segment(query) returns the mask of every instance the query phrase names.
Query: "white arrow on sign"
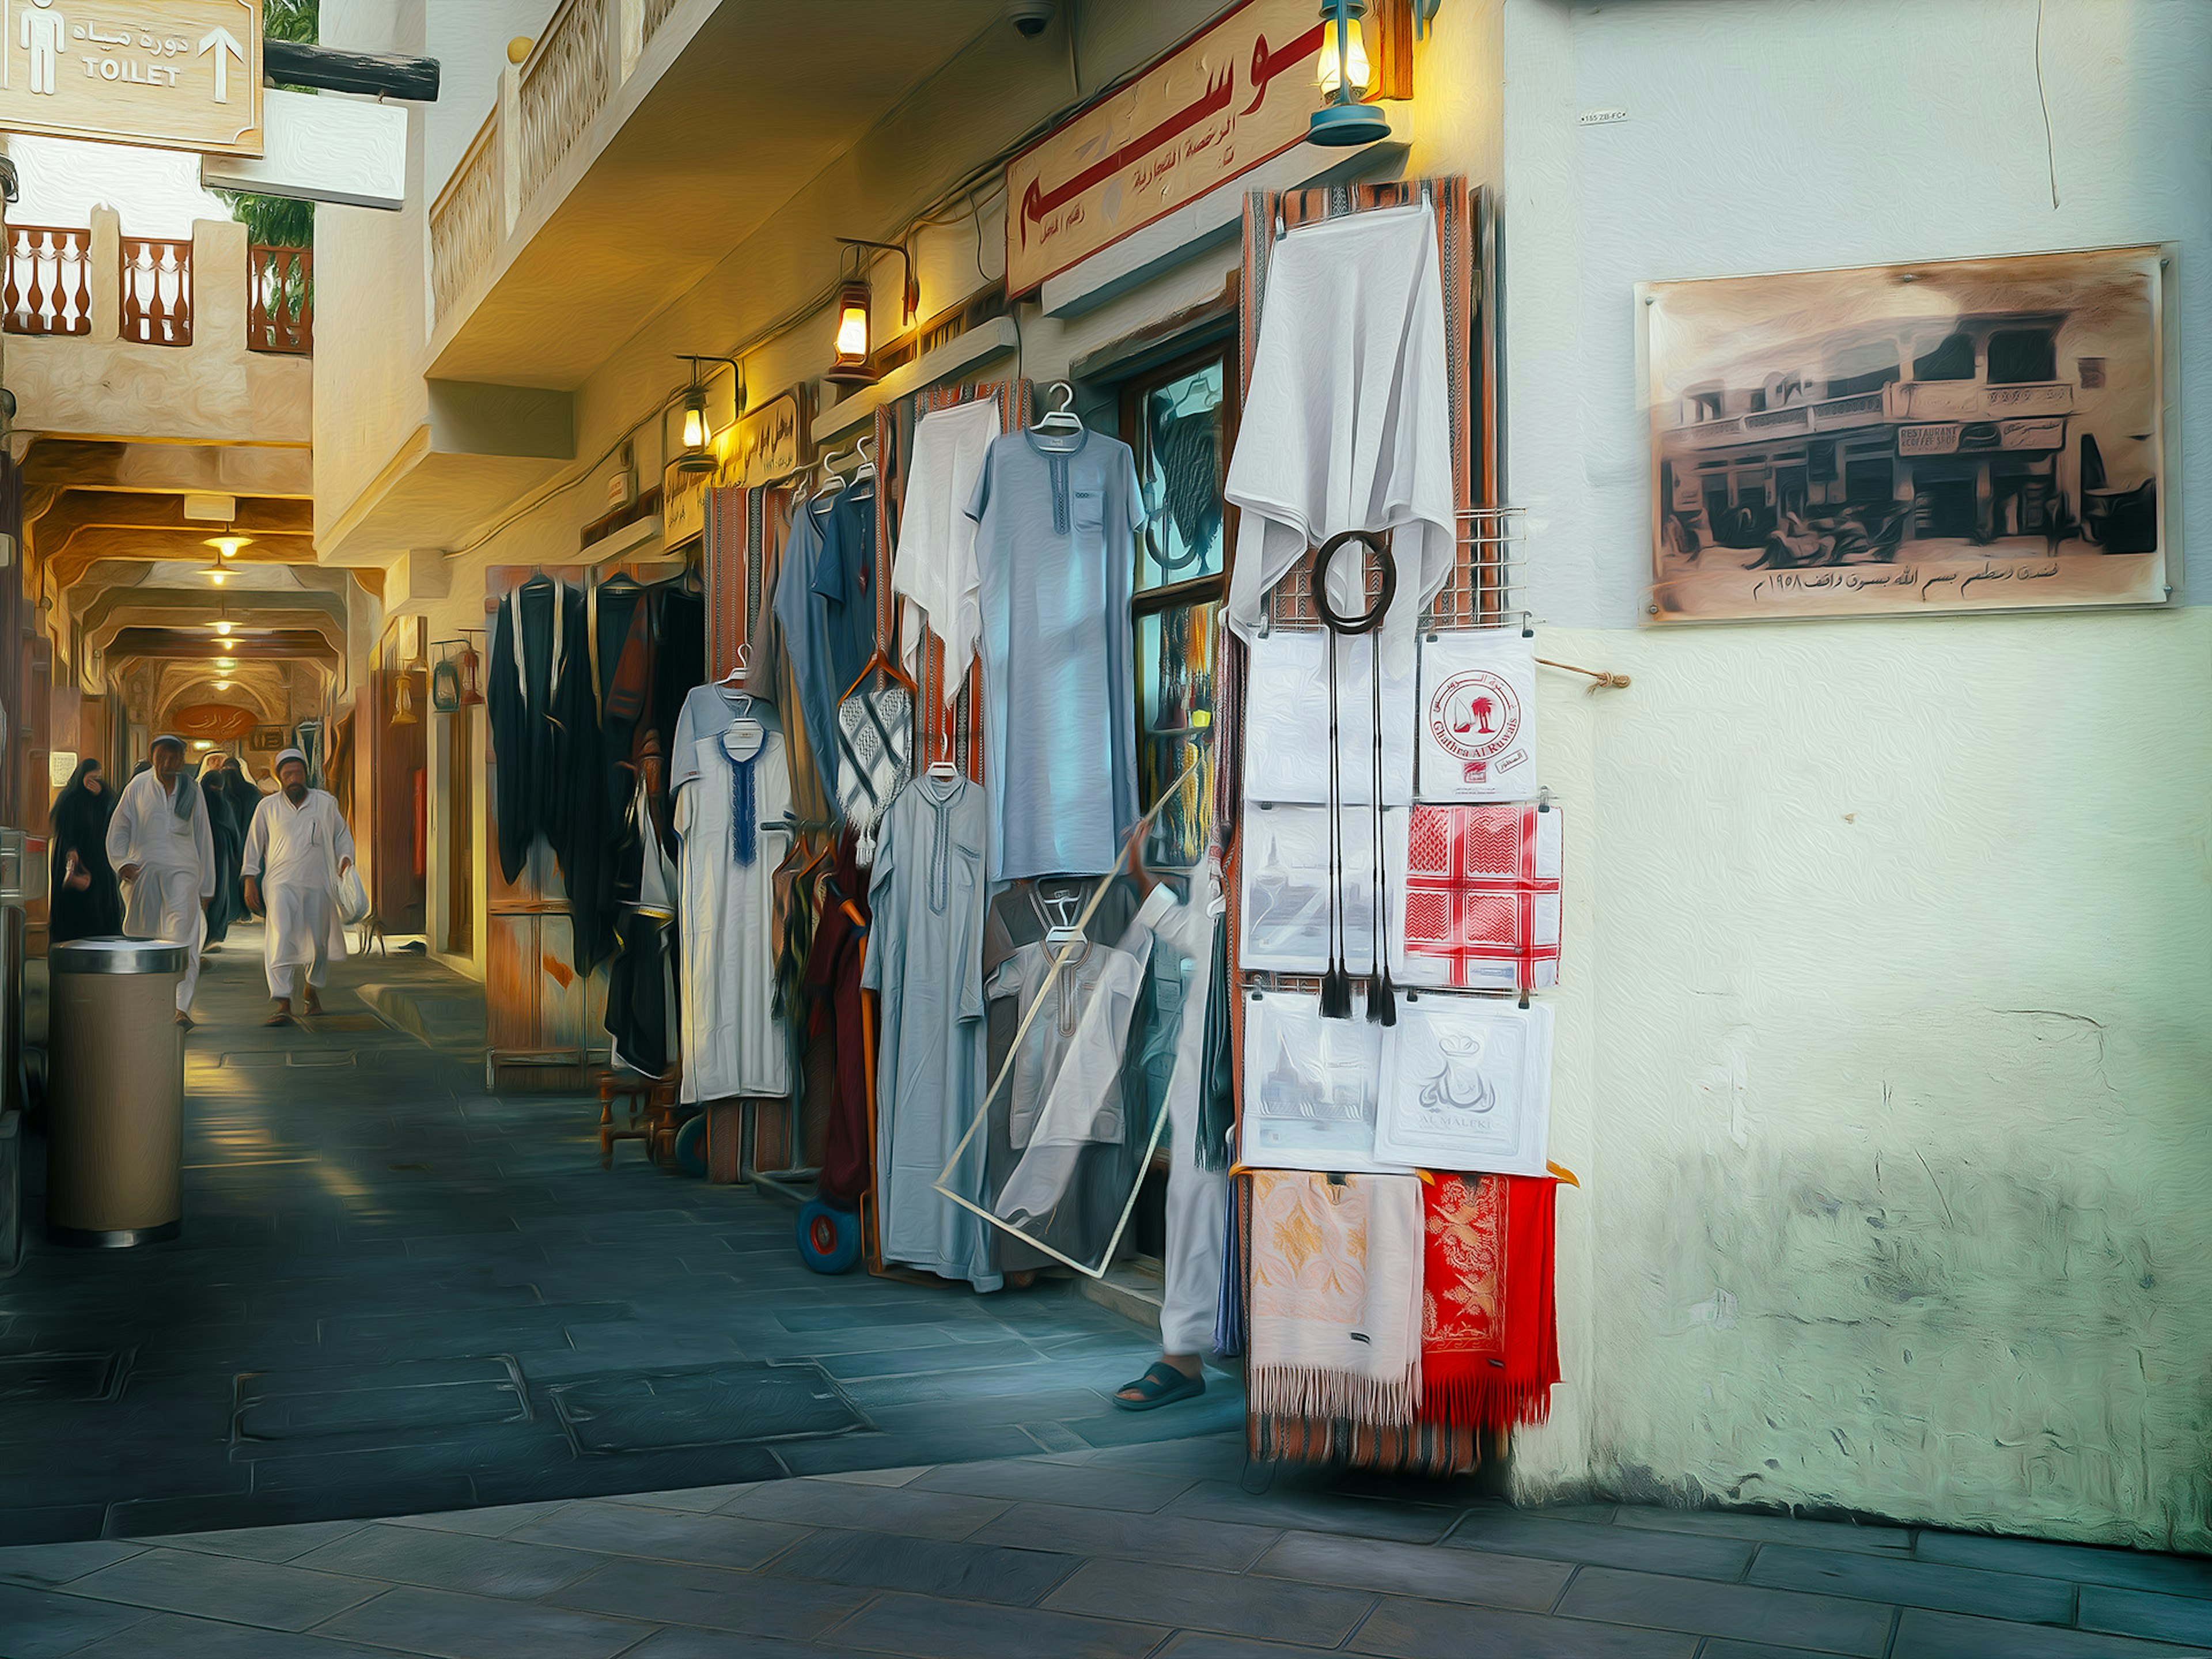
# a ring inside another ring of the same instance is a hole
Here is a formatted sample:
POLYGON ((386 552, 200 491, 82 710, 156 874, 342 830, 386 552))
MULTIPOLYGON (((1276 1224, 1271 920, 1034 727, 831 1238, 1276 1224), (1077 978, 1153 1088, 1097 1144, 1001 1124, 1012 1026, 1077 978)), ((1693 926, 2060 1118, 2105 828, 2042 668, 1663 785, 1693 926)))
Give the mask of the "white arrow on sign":
POLYGON ((235 55, 242 69, 246 64, 246 55, 239 40, 224 27, 218 25, 199 40, 197 56, 205 55, 214 50, 214 99, 218 103, 227 103, 228 58, 235 55))

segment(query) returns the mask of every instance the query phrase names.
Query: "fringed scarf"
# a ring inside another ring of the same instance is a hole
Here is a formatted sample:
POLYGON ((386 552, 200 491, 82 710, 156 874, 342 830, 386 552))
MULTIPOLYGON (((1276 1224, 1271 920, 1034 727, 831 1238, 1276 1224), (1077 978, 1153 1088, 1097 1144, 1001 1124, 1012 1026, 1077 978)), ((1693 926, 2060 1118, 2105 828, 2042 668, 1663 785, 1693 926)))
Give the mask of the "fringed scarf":
POLYGON ((1421 1185, 1414 1176, 1329 1176, 1307 1171, 1261 1171, 1254 1173, 1249 1398, 1254 1413, 1297 1413, 1381 1425, 1411 1424, 1421 1395, 1421 1185))
POLYGON ((1422 1420, 1497 1429, 1543 1422, 1548 1414, 1552 1385, 1559 1380, 1554 1290, 1555 1180, 1492 1175, 1439 1175, 1422 1190, 1424 1251, 1420 1351, 1422 1420))

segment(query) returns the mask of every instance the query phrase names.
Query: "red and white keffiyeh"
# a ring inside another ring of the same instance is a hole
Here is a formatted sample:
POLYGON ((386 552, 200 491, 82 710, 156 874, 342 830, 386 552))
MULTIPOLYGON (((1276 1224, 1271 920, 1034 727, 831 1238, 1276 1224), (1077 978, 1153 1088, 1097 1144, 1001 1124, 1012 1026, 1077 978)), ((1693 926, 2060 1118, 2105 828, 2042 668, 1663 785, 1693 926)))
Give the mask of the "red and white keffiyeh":
POLYGON ((1403 918, 1405 962, 1400 978, 1406 984, 1480 990, 1537 989, 1557 985, 1561 930, 1563 834, 1561 810, 1528 802, 1474 805, 1419 805, 1412 809, 1400 911, 1403 918))

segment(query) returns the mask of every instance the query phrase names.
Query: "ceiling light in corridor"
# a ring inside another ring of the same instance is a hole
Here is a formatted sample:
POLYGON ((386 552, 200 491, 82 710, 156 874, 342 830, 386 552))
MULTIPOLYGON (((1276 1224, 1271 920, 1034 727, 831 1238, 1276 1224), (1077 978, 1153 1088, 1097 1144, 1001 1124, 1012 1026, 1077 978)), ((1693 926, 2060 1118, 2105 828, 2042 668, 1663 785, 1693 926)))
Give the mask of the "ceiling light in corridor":
POLYGON ((250 544, 251 538, 234 533, 207 538, 206 544, 217 549, 221 557, 227 559, 234 558, 240 548, 250 544))

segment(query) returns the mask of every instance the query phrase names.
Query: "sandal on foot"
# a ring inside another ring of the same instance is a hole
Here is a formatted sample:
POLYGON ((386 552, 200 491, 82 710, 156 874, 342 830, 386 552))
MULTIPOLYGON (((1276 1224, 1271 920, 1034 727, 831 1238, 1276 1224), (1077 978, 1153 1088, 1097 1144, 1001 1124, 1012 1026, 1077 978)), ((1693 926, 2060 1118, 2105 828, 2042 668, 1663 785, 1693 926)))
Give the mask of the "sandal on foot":
POLYGON ((295 1018, 290 1012, 278 1012, 272 1014, 262 1022, 265 1027, 291 1026, 295 1022, 295 1018))
POLYGON ((1164 1359, 1152 1364, 1141 1377, 1115 1394, 1112 1403, 1120 1409, 1137 1412, 1148 1411, 1204 1394, 1206 1386, 1202 1376, 1189 1376, 1164 1359), (1138 1399, 1125 1398, 1124 1392, 1133 1389, 1139 1393, 1138 1399))

